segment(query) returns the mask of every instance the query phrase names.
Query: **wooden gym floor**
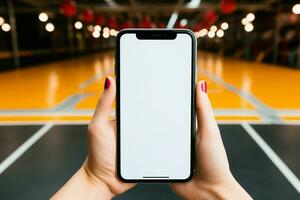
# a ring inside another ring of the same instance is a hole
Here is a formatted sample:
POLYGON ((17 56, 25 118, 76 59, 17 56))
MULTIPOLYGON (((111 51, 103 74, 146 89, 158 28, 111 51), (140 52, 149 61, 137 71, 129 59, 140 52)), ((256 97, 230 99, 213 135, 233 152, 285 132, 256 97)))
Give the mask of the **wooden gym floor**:
MULTIPOLYGON (((102 92, 105 76, 114 74, 114 52, 106 52, 90 56, 69 60, 50 63, 24 69, 0 73, 0 199, 45 199, 50 197, 80 166, 86 155, 86 126, 91 117, 98 98, 102 92)), ((221 131, 233 173, 237 179, 255 199, 300 199, 300 163, 299 156, 300 148, 298 144, 300 140, 300 70, 295 70, 280 66, 275 66, 226 58, 202 52, 198 52, 198 79, 205 79, 208 83, 208 90, 221 131)), ((179 199, 176 195, 169 190, 166 184, 141 184, 115 199, 179 199)))

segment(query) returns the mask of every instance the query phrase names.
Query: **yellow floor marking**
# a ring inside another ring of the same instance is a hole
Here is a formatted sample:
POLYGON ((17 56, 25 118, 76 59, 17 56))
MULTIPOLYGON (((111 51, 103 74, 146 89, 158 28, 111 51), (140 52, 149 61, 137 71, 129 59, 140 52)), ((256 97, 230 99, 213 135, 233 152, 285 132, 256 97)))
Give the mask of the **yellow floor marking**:
POLYGON ((25 109, 48 108, 52 108, 56 106, 64 100, 74 94, 80 92, 79 85, 83 82, 96 75, 103 76, 112 72, 114 68, 113 67, 112 53, 103 53, 95 55, 77 59, 64 61, 60 61, 29 68, 18 70, 4 72, 0 73, 0 92, 1 96, 0 101, 0 109, 25 109))
MULTIPOLYGON (((94 109, 100 96, 103 91, 105 76, 108 75, 114 76, 114 56, 113 52, 106 52, 84 57, 63 61, 59 61, 29 68, 4 72, 0 72, 0 110, 10 111, 20 109, 43 109, 55 107, 72 95, 81 93, 89 95, 75 105, 75 110, 94 109), (80 87, 83 83, 84 87, 80 87)), ((242 109, 251 110, 256 109, 247 100, 232 92, 202 74, 200 69, 204 68, 209 72, 238 88, 255 96, 269 107, 284 109, 300 108, 300 71, 287 68, 257 63, 248 62, 227 58, 223 58, 208 53, 200 52, 198 55, 198 80, 206 80, 208 84, 208 94, 212 102, 213 107, 219 109, 242 109)), ((49 120, 89 120, 91 116, 29 116, 25 117, 5 115, 0 116, 0 121, 6 121, 15 120, 19 121, 34 120, 38 121, 49 120)), ((217 116, 217 120, 247 120, 251 121, 260 120, 259 116, 231 116, 217 116)), ((291 121, 300 121, 300 117, 290 116, 285 116, 281 119, 291 121)))
MULTIPOLYGON (((198 80, 205 80, 207 81, 208 89, 208 94, 211 100, 212 104, 214 108, 237 108, 250 109, 254 108, 251 104, 247 102, 247 101, 236 94, 228 90, 222 86, 216 83, 207 77, 201 75, 201 72, 198 77, 198 80), (214 92, 214 91, 218 91, 219 92, 214 92)), ((199 69, 198 72, 200 71, 199 69)))
POLYGON ((94 94, 92 95, 87 97, 79 102, 76 106, 77 109, 93 109, 95 108, 97 103, 100 96, 100 94, 94 94))
POLYGON ((261 121, 261 118, 258 116, 216 116, 216 120, 219 121, 258 121, 256 122, 261 121))
POLYGON ((284 116, 282 117, 281 118, 285 121, 300 121, 300 116, 284 116))
POLYGON ((231 84, 244 91, 252 94, 268 106, 274 108, 300 108, 300 70, 296 70, 286 67, 253 62, 247 62, 228 58, 224 58, 211 54, 200 52, 198 58, 205 69, 221 78, 226 82, 231 84))

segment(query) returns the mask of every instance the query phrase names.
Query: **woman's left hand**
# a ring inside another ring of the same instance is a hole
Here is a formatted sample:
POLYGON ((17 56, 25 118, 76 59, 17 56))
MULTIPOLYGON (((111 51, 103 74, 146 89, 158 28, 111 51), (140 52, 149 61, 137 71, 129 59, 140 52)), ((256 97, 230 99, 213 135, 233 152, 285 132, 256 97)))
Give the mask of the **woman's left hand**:
POLYGON ((119 180, 116 174, 116 125, 115 120, 110 120, 109 117, 112 110, 112 106, 115 99, 116 91, 116 87, 115 80, 108 76, 105 81, 105 87, 102 95, 98 102, 92 119, 88 127, 88 155, 83 165, 69 181, 51 198, 54 199, 109 199, 133 187, 136 184, 131 184, 125 183, 119 180))

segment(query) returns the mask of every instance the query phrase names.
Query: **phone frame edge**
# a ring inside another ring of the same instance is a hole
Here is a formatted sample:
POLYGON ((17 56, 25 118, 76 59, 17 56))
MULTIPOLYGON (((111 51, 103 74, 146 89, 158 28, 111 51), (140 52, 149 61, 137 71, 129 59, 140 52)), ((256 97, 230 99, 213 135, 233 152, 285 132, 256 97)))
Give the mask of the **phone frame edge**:
POLYGON ((116 173, 119 179, 124 182, 129 183, 143 183, 156 182, 160 183, 165 182, 186 182, 192 179, 194 173, 195 157, 195 125, 196 123, 195 102, 197 74, 196 75, 197 61, 197 40, 194 34, 191 30, 187 29, 124 29, 118 33, 116 39, 115 62, 116 89, 116 114, 115 112, 116 120, 116 133, 117 138, 116 153, 116 173), (191 87, 192 85, 191 92, 191 149, 190 172, 189 176, 185 179, 127 179, 121 176, 120 155, 120 97, 120 40, 123 35, 129 33, 136 33, 141 31, 174 31, 177 33, 183 33, 187 34, 191 37, 192 41, 192 62, 191 87))

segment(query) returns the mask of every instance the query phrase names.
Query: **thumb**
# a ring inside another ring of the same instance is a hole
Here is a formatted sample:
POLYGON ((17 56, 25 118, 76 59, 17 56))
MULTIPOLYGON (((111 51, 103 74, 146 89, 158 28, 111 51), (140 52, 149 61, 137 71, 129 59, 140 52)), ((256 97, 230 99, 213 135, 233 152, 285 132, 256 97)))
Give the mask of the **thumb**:
POLYGON ((197 115, 198 129, 196 135, 196 152, 197 160, 196 164, 198 168, 197 173, 202 174, 202 176, 206 176, 207 178, 212 177, 211 181, 218 177, 224 177, 229 174, 230 176, 230 171, 227 156, 218 126, 214 116, 213 110, 209 99, 207 93, 207 85, 205 81, 201 81, 197 83, 196 94, 196 105, 197 115))
POLYGON ((100 120, 108 121, 112 108, 111 108, 115 99, 116 91, 116 86, 115 81, 112 77, 108 76, 107 76, 105 80, 104 89, 102 95, 98 101, 93 117, 93 120, 97 121, 100 120))
POLYGON ((196 90, 196 108, 197 116, 198 130, 204 130, 200 132, 203 134, 210 134, 219 133, 217 123, 215 119, 211 104, 207 94, 207 85, 206 81, 201 81, 197 83, 196 90))

